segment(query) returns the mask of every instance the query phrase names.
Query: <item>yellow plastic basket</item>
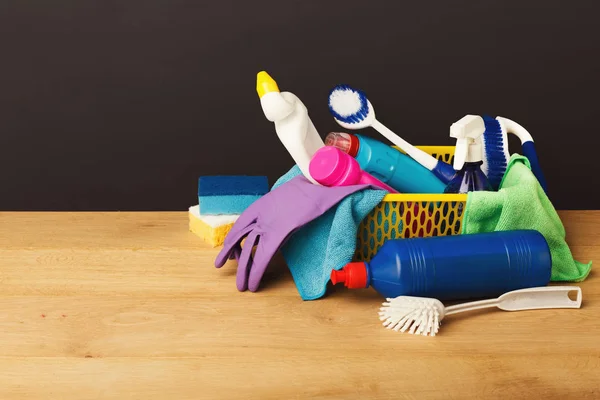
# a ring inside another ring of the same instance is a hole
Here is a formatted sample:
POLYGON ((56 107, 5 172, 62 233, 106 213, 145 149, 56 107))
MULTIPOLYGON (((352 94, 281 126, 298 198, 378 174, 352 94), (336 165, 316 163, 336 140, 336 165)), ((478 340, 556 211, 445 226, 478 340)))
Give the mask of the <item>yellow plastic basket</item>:
MULTIPOLYGON (((359 225, 357 237, 357 249, 355 257, 357 261, 369 261, 377 252, 386 240, 400 238, 440 236, 460 234, 462 227, 462 220, 467 198, 467 194, 388 194, 383 199, 359 225)), ((454 146, 415 146, 437 158, 449 163, 453 163, 454 146)))

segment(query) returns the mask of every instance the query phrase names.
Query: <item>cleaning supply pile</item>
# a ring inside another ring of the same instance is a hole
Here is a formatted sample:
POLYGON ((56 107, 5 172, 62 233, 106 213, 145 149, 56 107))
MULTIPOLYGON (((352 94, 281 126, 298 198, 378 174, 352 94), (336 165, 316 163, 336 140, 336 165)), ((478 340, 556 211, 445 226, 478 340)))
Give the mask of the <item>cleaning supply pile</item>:
POLYGON ((548 196, 548 190, 532 137, 523 126, 507 118, 467 114, 449 125, 449 137, 455 140, 455 146, 413 146, 376 119, 374 107, 363 91, 344 85, 334 86, 329 92, 328 109, 341 129, 321 136, 309 117, 307 108, 295 94, 281 91, 269 74, 262 70, 257 76, 256 88, 264 117, 274 124, 275 133, 294 162, 270 188, 266 176, 202 176, 198 182, 198 204, 189 209, 189 229, 214 247, 221 247, 214 264, 219 269, 232 259, 237 266, 236 285, 239 291, 258 292, 264 274, 276 253, 281 252, 302 300, 316 300, 326 296, 327 290, 338 283, 355 290, 374 290, 384 299, 378 316, 385 327, 395 331, 434 336, 438 333, 442 318, 453 313, 494 306, 510 311, 552 308, 580 308, 582 290, 576 286, 555 286, 554 282, 581 282, 587 278, 592 264, 574 260, 566 240, 564 227, 548 196), (522 155, 508 151, 508 134, 515 134, 521 142, 522 155), (376 139, 357 130, 373 129, 383 137, 376 139), (442 302, 471 300, 467 304, 444 307, 442 302), (570 300, 565 294, 577 291, 577 300, 570 300))

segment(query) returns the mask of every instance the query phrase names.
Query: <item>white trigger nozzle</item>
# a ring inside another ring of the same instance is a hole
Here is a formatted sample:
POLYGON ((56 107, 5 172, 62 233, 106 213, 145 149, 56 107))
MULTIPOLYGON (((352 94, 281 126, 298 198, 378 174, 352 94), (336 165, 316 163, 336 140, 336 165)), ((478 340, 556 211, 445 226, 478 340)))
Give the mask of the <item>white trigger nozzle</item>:
POLYGON ((451 125, 450 130, 450 136, 457 139, 453 166, 455 170, 461 170, 465 162, 477 162, 482 160, 481 148, 482 136, 485 131, 485 125, 482 117, 475 115, 467 115, 451 125))

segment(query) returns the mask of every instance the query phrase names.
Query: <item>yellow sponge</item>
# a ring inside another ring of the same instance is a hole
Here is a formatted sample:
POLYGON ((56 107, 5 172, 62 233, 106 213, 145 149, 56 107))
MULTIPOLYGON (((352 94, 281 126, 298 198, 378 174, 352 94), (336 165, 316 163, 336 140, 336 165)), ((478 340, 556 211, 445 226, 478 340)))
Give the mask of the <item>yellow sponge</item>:
POLYGON ((189 215, 189 230, 193 233, 201 238, 206 242, 215 247, 223 245, 226 236, 239 216, 234 214, 226 215, 200 215, 199 205, 189 207, 188 217, 189 215))

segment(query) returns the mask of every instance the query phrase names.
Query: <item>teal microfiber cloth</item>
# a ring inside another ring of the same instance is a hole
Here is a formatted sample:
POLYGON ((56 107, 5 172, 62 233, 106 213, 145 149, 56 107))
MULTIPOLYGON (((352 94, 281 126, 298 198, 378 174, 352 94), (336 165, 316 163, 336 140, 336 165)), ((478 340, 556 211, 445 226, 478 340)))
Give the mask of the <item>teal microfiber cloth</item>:
POLYGON ((497 192, 468 192, 465 214, 463 220, 463 234, 524 229, 533 229, 539 231, 545 238, 550 248, 552 259, 552 268, 551 281, 581 282, 588 276, 591 269, 592 263, 584 264, 574 260, 568 245, 565 240, 566 234, 564 227, 555 209, 531 170, 529 160, 525 157, 518 154, 513 154, 510 159, 506 170, 497 192))
MULTIPOLYGON (((319 217, 305 225, 293 234, 281 248, 281 252, 289 268, 302 300, 314 300, 322 297, 325 293, 332 269, 339 270, 353 259, 356 248, 358 227, 361 222, 383 198, 388 192, 384 190, 365 189, 347 196, 335 206, 319 217)), ((296 164, 292 169, 276 181, 272 190, 296 176, 302 173, 296 164)))
POLYGON ((229 176, 226 175, 222 176, 203 176, 198 179, 198 193, 199 209, 200 215, 238 215, 243 213, 251 204, 269 191, 268 178, 265 176, 255 176, 233 175, 229 176))

